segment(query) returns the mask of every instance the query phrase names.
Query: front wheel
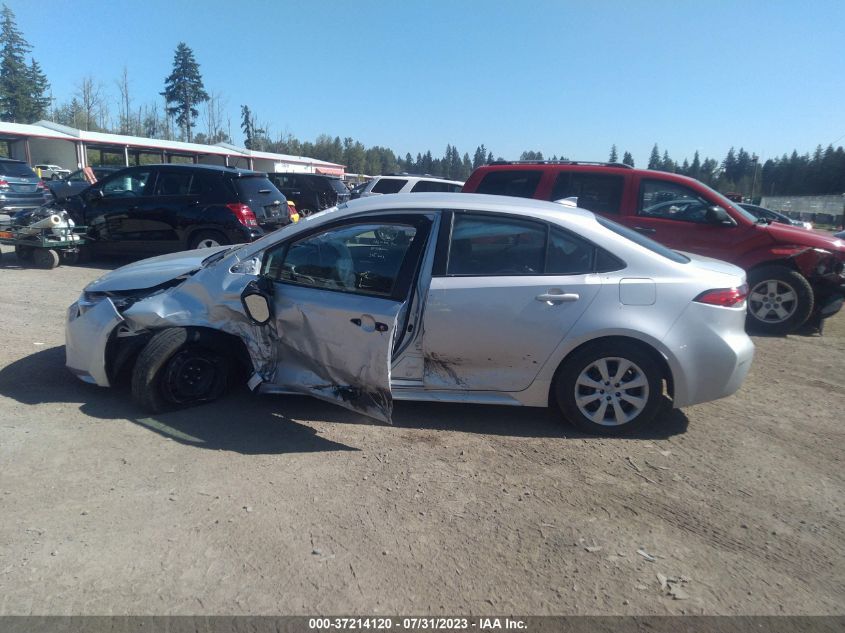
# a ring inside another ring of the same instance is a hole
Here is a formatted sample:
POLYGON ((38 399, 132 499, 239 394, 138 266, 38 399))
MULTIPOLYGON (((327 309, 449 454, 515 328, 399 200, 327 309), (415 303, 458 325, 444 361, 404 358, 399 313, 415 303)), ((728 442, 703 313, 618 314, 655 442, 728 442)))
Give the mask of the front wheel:
POLYGON ((812 312, 814 304, 814 294, 812 288, 806 278, 798 272, 785 266, 772 265, 758 268, 749 272, 748 277, 749 288, 747 325, 750 330, 769 335, 783 335, 793 331, 805 323, 812 312))
POLYGON ((229 359, 211 345, 200 332, 183 328, 169 328, 156 333, 141 351, 134 367, 132 377, 132 399, 148 412, 157 413, 168 410, 187 407, 215 400, 225 392, 229 370, 229 359))
POLYGON ((605 341, 587 346, 573 353, 559 369, 554 382, 555 394, 562 413, 575 426, 586 433, 611 436, 626 434, 649 423, 657 413, 662 395, 662 373, 658 365, 651 355, 636 345, 622 341, 613 343, 605 341))

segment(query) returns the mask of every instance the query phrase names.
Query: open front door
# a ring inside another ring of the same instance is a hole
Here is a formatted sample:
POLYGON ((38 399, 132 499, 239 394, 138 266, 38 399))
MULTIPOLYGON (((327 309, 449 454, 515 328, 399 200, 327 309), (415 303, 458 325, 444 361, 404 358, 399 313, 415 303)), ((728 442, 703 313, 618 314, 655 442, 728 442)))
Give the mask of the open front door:
POLYGON ((392 409, 390 369, 394 343, 401 337, 409 296, 430 231, 431 219, 421 214, 380 215, 327 225, 283 244, 266 254, 262 275, 272 282, 270 327, 275 330, 275 368, 270 382, 279 387, 312 395, 389 423, 392 409))

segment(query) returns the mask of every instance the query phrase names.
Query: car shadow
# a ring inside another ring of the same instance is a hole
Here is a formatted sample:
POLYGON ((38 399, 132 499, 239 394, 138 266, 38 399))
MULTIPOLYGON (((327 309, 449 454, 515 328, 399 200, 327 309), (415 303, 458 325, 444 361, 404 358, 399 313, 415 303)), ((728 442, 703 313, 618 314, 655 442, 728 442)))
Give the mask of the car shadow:
MULTIPOLYGON (((236 388, 226 397, 212 404, 150 416, 143 415, 132 401, 127 388, 105 389, 82 383, 64 368, 64 347, 59 346, 37 352, 14 362, 0 369, 0 394, 23 404, 34 405, 48 403, 80 403, 80 411, 86 415, 103 420, 125 419, 160 435, 188 445, 214 450, 225 450, 248 454, 272 454, 351 450, 359 449, 320 437, 314 429, 298 420, 363 425, 381 425, 365 416, 306 396, 255 395, 244 387, 236 388)), ((465 404, 412 402, 394 402, 393 428, 433 430, 532 438, 586 439, 592 437, 563 422, 553 409, 465 404)), ((649 426, 624 437, 630 440, 663 439, 687 432, 688 420, 683 412, 671 409, 670 401, 664 400, 662 414, 649 426)))

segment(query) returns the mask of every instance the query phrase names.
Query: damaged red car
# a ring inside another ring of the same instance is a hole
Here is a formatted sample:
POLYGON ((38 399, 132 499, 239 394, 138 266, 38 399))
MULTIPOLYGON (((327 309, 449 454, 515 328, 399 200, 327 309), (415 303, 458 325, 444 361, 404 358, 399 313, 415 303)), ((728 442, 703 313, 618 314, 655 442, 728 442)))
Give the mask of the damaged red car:
POLYGON ((477 168, 466 182, 462 192, 507 195, 561 202, 599 213, 646 235, 670 248, 727 261, 746 269, 749 287, 747 324, 749 329, 766 334, 781 335, 807 325, 821 331, 823 319, 837 313, 842 307, 845 294, 845 241, 825 233, 759 220, 730 200, 697 180, 672 173, 632 168, 624 164, 566 161, 524 161, 520 162, 497 162, 477 168))

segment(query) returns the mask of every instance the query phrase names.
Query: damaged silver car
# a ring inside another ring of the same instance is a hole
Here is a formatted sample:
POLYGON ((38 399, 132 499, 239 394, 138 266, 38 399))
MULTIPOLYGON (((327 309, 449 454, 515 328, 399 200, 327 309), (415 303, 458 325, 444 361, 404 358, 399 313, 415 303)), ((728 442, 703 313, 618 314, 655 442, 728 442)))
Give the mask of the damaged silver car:
POLYGON ((591 212, 533 200, 468 194, 399 194, 359 199, 311 216, 250 244, 178 253, 145 260, 115 270, 88 285, 67 314, 67 366, 84 381, 107 387, 124 378, 131 381, 133 398, 145 409, 155 412, 213 401, 241 379, 260 392, 309 394, 389 423, 394 399, 559 407, 564 417, 587 432, 616 435, 652 421, 666 395, 678 408, 727 396, 737 391, 752 364, 753 346, 744 329, 747 288, 743 270, 723 262, 678 253, 591 212))

